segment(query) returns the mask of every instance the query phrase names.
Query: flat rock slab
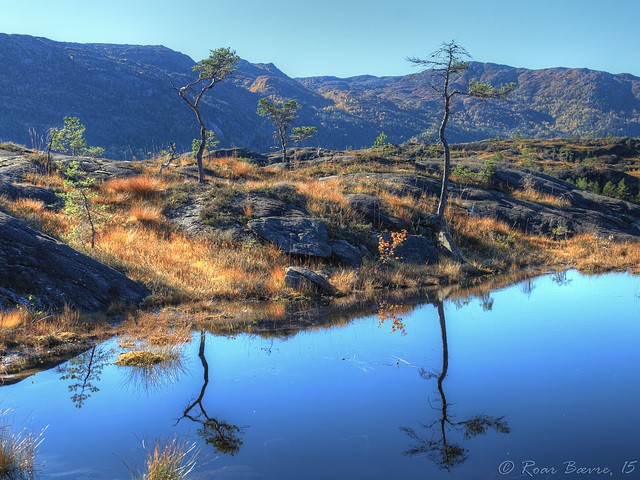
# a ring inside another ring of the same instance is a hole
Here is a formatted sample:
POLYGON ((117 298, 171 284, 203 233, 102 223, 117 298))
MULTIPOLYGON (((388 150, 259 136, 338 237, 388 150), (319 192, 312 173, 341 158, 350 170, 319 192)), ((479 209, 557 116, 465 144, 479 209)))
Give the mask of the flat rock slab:
POLYGON ((267 217, 250 221, 247 226, 258 236, 278 245, 286 253, 300 255, 306 255, 318 257, 329 257, 332 253, 332 249, 328 242, 328 233, 322 220, 297 217, 267 217))
POLYGON ((145 287, 131 280, 121 273, 87 256, 56 240, 33 229, 17 219, 0 212, 0 305, 15 307, 17 303, 32 303, 38 307, 60 309, 67 305, 90 312, 105 310, 112 302, 137 303, 147 296, 148 292, 145 287), (28 301, 30 295, 32 300, 28 301))

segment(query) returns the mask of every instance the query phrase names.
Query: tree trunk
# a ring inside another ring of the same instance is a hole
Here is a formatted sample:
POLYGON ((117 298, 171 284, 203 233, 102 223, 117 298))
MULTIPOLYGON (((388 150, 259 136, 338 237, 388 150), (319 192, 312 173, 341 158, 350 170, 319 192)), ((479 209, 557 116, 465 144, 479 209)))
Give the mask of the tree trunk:
POLYGON ((450 110, 450 98, 446 93, 445 98, 445 111, 439 131, 439 137, 444 149, 444 160, 442 181, 441 190, 438 208, 436 215, 441 224, 443 221, 448 195, 448 185, 450 169, 450 151, 448 143, 445 136, 445 129, 448 121, 450 110))
POLYGON ((197 114, 201 127, 201 141, 196 157, 198 169, 198 179, 199 183, 204 183, 205 177, 202 158, 204 151, 206 147, 206 129, 203 123, 199 112, 197 110, 197 114))
POLYGON ((436 220, 440 226, 440 232, 438 236, 438 240, 440 245, 451 254, 455 261, 461 263, 465 262, 448 233, 444 214, 448 199, 448 185, 450 173, 450 151, 448 143, 445 136, 445 130, 450 113, 450 102, 452 94, 445 91, 445 111, 439 131, 439 137, 444 149, 444 158, 442 182, 439 203, 436 215, 436 220))
POLYGON ((287 147, 286 136, 286 129, 280 128, 279 129, 279 136, 280 138, 283 157, 283 163, 286 169, 287 168, 289 167, 289 164, 287 156, 287 150, 286 145, 287 147))

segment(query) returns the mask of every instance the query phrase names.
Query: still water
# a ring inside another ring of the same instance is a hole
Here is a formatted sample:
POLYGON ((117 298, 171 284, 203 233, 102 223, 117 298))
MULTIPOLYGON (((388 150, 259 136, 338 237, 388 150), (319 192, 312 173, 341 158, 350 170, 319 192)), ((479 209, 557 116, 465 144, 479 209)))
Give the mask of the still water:
POLYGON ((342 326, 304 331, 286 339, 244 335, 225 337, 195 332, 179 363, 167 367, 163 375, 151 376, 113 364, 119 350, 116 341, 106 343, 56 369, 37 374, 20 383, 0 388, 0 404, 39 428, 47 426, 39 454, 44 478, 77 479, 131 479, 129 468, 143 463, 142 441, 179 434, 200 445, 200 465, 194 478, 229 479, 411 479, 640 478, 640 347, 640 278, 623 273, 589 277, 571 272, 540 277, 479 296, 436 301, 411 308, 387 309, 388 315, 360 318, 342 326))

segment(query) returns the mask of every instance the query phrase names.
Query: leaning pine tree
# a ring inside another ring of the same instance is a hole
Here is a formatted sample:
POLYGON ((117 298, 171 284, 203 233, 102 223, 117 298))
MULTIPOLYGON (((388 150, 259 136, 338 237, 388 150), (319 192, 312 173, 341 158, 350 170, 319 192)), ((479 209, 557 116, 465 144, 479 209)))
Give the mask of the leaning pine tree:
POLYGON ((451 112, 451 104, 456 96, 466 96, 481 99, 503 99, 515 89, 515 83, 502 84, 499 89, 486 84, 471 80, 466 88, 460 89, 455 82, 469 67, 469 62, 463 59, 471 58, 465 49, 454 41, 444 42, 441 47, 430 55, 428 59, 410 57, 406 59, 415 65, 423 68, 422 72, 430 71, 438 81, 431 86, 444 101, 444 110, 442 119, 439 129, 439 140, 442 144, 444 149, 444 163, 440 197, 436 215, 436 219, 441 228, 440 237, 441 241, 451 252, 458 261, 463 260, 448 235, 444 218, 444 213, 448 197, 448 186, 450 170, 450 149, 445 135, 445 131, 451 112))
POLYGON ((199 124, 201 137, 196 156, 199 175, 199 182, 204 182, 204 170, 202 160, 203 154, 207 146, 207 131, 200 110, 200 103, 206 91, 211 90, 217 83, 230 79, 236 69, 236 64, 239 59, 235 51, 228 48, 220 48, 210 52, 209 58, 202 60, 192 67, 193 71, 198 72, 198 79, 189 83, 185 86, 179 89, 172 85, 179 95, 182 100, 194 110, 199 124))

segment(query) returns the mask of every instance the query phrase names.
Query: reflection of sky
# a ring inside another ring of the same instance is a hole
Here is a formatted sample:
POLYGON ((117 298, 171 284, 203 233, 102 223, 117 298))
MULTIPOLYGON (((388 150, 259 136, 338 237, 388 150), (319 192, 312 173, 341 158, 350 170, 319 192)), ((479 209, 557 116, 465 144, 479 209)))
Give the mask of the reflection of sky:
MULTIPOLYGON (((450 367, 444 385, 454 422, 479 414, 505 416, 513 433, 506 435, 492 433, 465 442, 453 436, 469 453, 469 460, 453 470, 458 478, 517 478, 497 475, 497 466, 506 458, 518 463, 530 459, 562 467, 562 461, 573 460, 620 468, 629 455, 637 455, 633 429, 640 419, 636 407, 640 383, 638 343, 640 339, 639 278, 621 274, 586 278, 571 272, 561 287, 546 276, 535 280, 529 296, 517 285, 492 293, 493 310, 484 311, 478 298, 461 308, 445 302, 450 367)), ((358 320, 347 326, 301 333, 286 341, 240 335, 231 339, 207 336, 206 349, 210 380, 203 403, 210 416, 246 428, 240 452, 234 457, 216 454, 210 446, 202 446, 211 462, 203 469, 208 478, 403 478, 447 478, 451 475, 438 469, 427 459, 402 456, 411 443, 398 427, 416 428, 437 420, 439 405, 435 379, 424 381, 417 372, 420 367, 438 373, 442 364, 442 345, 437 312, 433 305, 425 305, 404 316, 407 336, 390 332, 390 322, 379 328, 377 317, 358 320)), ((47 465, 44 473, 59 478, 131 478, 121 459, 139 455, 139 439, 161 437, 178 432, 195 438, 198 426, 187 419, 175 422, 202 388, 202 367, 197 356, 199 333, 185 355, 186 372, 175 382, 148 394, 122 385, 123 369, 107 365, 95 385, 99 387, 80 409, 73 407, 67 385, 55 371, 44 372, 15 385, 0 388, 2 407, 20 407, 17 416, 31 414, 31 424, 48 427, 40 452, 47 465)))

